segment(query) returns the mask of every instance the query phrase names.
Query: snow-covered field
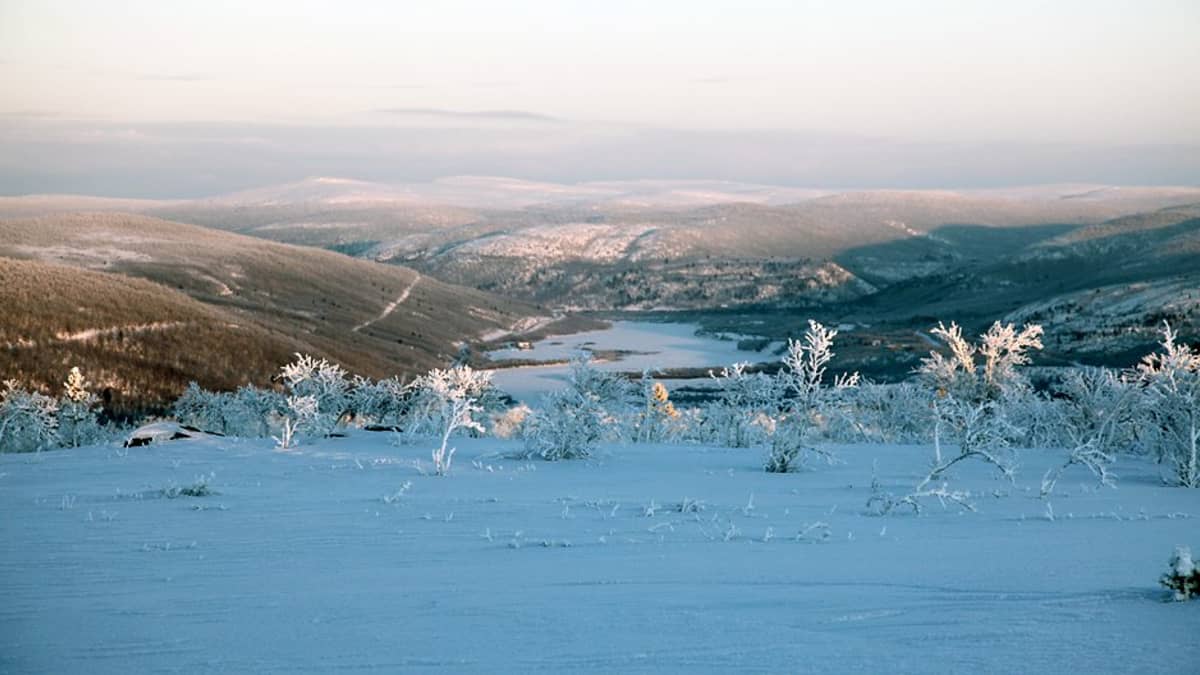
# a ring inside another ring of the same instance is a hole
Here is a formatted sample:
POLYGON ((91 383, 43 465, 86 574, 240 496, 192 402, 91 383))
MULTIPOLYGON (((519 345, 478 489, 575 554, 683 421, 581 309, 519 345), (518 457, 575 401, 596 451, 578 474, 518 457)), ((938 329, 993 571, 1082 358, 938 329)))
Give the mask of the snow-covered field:
MULTIPOLYGON (((694 324, 639 321, 616 321, 608 328, 548 338, 534 343, 531 350, 503 349, 489 352, 489 357, 498 361, 508 359, 567 360, 582 349, 597 350, 629 350, 620 360, 596 361, 596 367, 602 370, 636 372, 646 369, 695 368, 708 367, 716 369, 740 361, 751 361, 765 358, 764 353, 739 351, 735 341, 695 335, 699 326, 694 324)), ((563 387, 569 366, 560 365, 534 365, 496 370, 492 380, 496 386, 520 401, 536 403, 541 395, 563 387)))
POLYGON ((553 463, 501 459, 513 443, 457 438, 459 451, 449 477, 422 475, 413 462, 428 464, 430 443, 395 447, 386 435, 355 431, 348 437, 309 442, 292 451, 274 451, 270 441, 222 439, 188 440, 128 450, 107 446, 0 457, 0 672, 330 672, 344 670, 482 672, 712 672, 1195 673, 1200 603, 1169 603, 1156 583, 1175 544, 1200 544, 1200 492, 1160 485, 1155 465, 1130 459, 1118 462, 1119 489, 1097 488, 1087 475, 1067 473, 1050 508, 1038 498, 1038 478, 1058 453, 1025 452, 1016 485, 992 480, 985 467, 963 464, 953 480, 979 494, 977 514, 931 506, 922 517, 865 514, 874 461, 882 484, 898 490, 913 484, 927 463, 928 448, 901 446, 840 446, 841 464, 793 474, 766 474, 760 450, 655 445, 609 446, 594 460, 553 463), (204 475, 215 495, 167 497, 204 475))

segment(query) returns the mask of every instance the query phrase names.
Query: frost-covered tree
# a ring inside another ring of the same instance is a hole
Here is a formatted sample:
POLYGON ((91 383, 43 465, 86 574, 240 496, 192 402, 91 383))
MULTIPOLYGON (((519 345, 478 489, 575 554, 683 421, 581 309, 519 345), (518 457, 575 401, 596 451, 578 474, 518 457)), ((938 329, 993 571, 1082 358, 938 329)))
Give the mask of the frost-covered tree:
POLYGON ((542 404, 526 421, 525 444, 525 455, 552 461, 588 457, 617 421, 616 415, 625 410, 632 393, 630 383, 619 376, 595 368, 587 354, 573 357, 567 376, 567 386, 544 397, 542 404))
POLYGON ((58 442, 58 405, 54 399, 37 392, 27 391, 19 387, 15 381, 4 381, 4 389, 0 394, 0 452, 32 452, 52 447, 58 442))
MULTIPOLYGON (((395 389, 401 400, 393 405, 405 405, 403 431, 408 437, 436 437, 443 433, 449 422, 448 417, 454 410, 447 406, 447 396, 472 399, 476 417, 481 421, 486 419, 486 415, 502 407, 499 403, 499 394, 492 384, 490 371, 479 371, 463 365, 442 370, 434 370, 416 379, 410 389, 402 386, 395 389)), ((481 426, 470 425, 462 428, 475 434, 482 434, 486 429, 481 426)))
POLYGON ((1137 368, 1144 391, 1143 405, 1140 412, 1143 420, 1142 431, 1153 446, 1157 448, 1159 459, 1172 465, 1174 482, 1184 487, 1200 488, 1200 352, 1177 342, 1177 333, 1165 322, 1162 331, 1161 352, 1145 356, 1137 368))
POLYGON ((813 443, 816 434, 829 415, 835 414, 846 401, 843 392, 858 385, 858 373, 838 375, 829 385, 824 382, 827 367, 834 354, 831 347, 838 332, 810 319, 809 326, 802 340, 789 340, 788 350, 783 359, 783 369, 779 372, 780 411, 764 467, 769 472, 783 473, 795 470, 806 454, 816 454, 832 460, 832 454, 813 443))
POLYGON ((79 367, 73 367, 68 374, 58 408, 58 435, 61 443, 67 447, 78 447, 99 441, 102 435, 97 408, 100 399, 88 389, 89 385, 79 367))
MULTIPOLYGON (((316 407, 315 413, 304 423, 305 433, 314 436, 328 436, 334 432, 343 416, 348 411, 350 383, 343 368, 328 361, 297 353, 296 360, 282 367, 280 377, 286 388, 290 399, 312 399, 316 407)), ((289 404, 294 423, 301 421, 295 415, 297 408, 289 404)), ((307 402, 302 405, 307 415, 311 413, 307 402)))
POLYGON ((707 430, 706 440, 735 448, 749 447, 765 441, 768 436, 768 429, 774 427, 773 421, 767 425, 768 416, 776 414, 779 398, 777 380, 763 373, 746 373, 747 363, 740 362, 723 368, 719 374, 710 371, 709 375, 716 387, 717 399, 703 411, 704 423, 707 430))
POLYGON ((450 438, 461 429, 481 433, 485 431, 483 424, 475 418, 484 411, 479 402, 482 395, 491 388, 492 371, 480 371, 464 365, 446 369, 435 369, 420 378, 417 383, 422 396, 430 410, 428 417, 439 425, 440 445, 431 452, 436 475, 445 475, 449 470, 456 449, 448 446, 450 438))
POLYGON ((950 470, 962 461, 976 459, 991 465, 1005 478, 1012 480, 1015 474, 1016 462, 1011 445, 1023 432, 1010 418, 1010 411, 1017 409, 1031 392, 1031 385, 1017 367, 1029 363, 1029 350, 1042 348, 1040 326, 1028 325, 1018 332, 1011 324, 1005 325, 996 322, 981 338, 978 347, 963 338, 961 328, 953 323, 948 328, 941 323, 931 332, 946 343, 951 357, 933 351, 917 370, 920 379, 932 392, 934 458, 929 471, 910 493, 898 496, 882 491, 877 485, 867 505, 881 513, 888 513, 903 505, 920 513, 922 499, 931 498, 973 509, 967 492, 949 488, 947 478, 950 470), (958 442, 956 452, 943 453, 943 438, 948 436, 958 442))

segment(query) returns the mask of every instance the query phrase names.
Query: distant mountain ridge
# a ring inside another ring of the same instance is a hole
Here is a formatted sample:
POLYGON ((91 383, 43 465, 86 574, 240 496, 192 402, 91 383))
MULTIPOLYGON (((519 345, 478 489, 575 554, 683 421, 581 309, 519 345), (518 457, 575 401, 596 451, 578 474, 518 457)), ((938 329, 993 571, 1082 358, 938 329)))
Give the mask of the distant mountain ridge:
MULTIPOLYGON (((1188 336, 1197 330, 1191 304, 1172 302, 1169 291, 1187 293, 1196 281, 1200 188, 1055 185, 978 190, 815 190, 714 181, 610 181, 565 185, 491 177, 464 176, 416 184, 386 184, 325 177, 198 200, 161 203, 42 197, 0 198, 0 214, 60 213, 75 205, 135 211, 273 241, 329 249, 390 267, 408 267, 430 278, 554 310, 683 311, 724 331, 741 324, 780 338, 802 329, 801 314, 864 325, 899 345, 937 319, 957 320, 973 329, 1003 316, 1043 321, 1065 339, 1054 338, 1058 355, 1127 349, 1152 339, 1152 326, 1164 318, 1177 322, 1188 336), (1083 296, 1120 299, 1121 312, 1106 314, 1101 304, 1083 296), (1135 325, 1122 334, 1117 325, 1135 325)), ((335 293, 357 308, 351 326, 362 322, 363 304, 345 287, 335 293)), ((222 289, 197 269, 187 277, 192 288, 222 289)), ((113 244, 112 255, 135 255, 139 250, 113 244)), ((227 274, 208 274, 233 290, 227 274)), ((210 257, 196 267, 221 264, 210 257)))

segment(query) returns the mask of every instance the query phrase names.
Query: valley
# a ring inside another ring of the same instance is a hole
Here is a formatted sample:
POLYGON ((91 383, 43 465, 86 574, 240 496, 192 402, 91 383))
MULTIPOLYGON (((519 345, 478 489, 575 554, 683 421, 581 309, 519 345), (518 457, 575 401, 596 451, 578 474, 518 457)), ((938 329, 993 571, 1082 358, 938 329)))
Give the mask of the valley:
MULTIPOLYGON (((956 321, 976 334, 996 320, 1043 323, 1047 347, 1037 358, 1040 365, 1088 363, 1127 367, 1149 350, 1164 319, 1179 327, 1185 340, 1200 335, 1200 188, 1154 188, 1063 185, 1000 190, 828 191, 714 181, 639 181, 556 184, 483 177, 459 177, 418 184, 385 184, 321 177, 198 200, 157 201, 59 196, 0 197, 0 256, 84 270, 147 280, 197 301, 223 318, 207 325, 254 332, 256 363, 232 376, 189 365, 167 379, 173 392, 191 379, 219 388, 269 381, 272 366, 296 350, 325 355, 369 376, 420 371, 461 357, 488 368, 486 353, 556 319, 568 319, 549 333, 570 334, 619 320, 684 323, 703 336, 736 335, 780 343, 803 332, 810 318, 844 328, 834 366, 882 381, 904 380, 928 348, 927 331, 939 321, 956 321)), ((121 338, 136 346, 170 335, 118 329, 139 322, 114 318, 84 323, 53 320, 53 331, 89 335, 27 364, 29 350, 7 352, 5 366, 49 388, 59 376, 51 364, 72 360, 74 351, 121 338)), ((746 350, 735 359, 680 366, 692 378, 737 359, 774 367, 778 355, 746 350)), ((608 348, 639 352, 642 338, 630 334, 628 343, 608 348)), ((9 329, 4 341, 15 344, 35 337, 9 329)), ((145 323, 169 321, 152 312, 145 323)))

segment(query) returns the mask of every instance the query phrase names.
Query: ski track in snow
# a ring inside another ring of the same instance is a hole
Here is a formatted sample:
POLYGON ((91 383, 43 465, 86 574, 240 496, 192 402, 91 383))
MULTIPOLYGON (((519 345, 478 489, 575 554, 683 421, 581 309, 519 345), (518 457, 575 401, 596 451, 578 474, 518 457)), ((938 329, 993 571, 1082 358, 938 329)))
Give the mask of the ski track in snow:
POLYGON ((395 300, 388 304, 378 316, 359 325, 352 328, 353 332, 358 332, 388 317, 403 303, 407 300, 411 292, 415 288, 421 277, 419 274, 414 272, 416 275, 413 280, 400 294, 395 300))
POLYGON ((914 446, 837 446, 842 463, 784 476, 763 472, 761 450, 677 445, 607 445, 592 460, 542 463, 503 459, 519 443, 461 437, 450 476, 421 475, 432 441, 394 447, 390 435, 353 431, 346 437, 306 442, 293 451, 275 451, 270 440, 206 438, 124 450, 115 444, 0 458, 0 672, 307 672, 435 670, 441 672, 632 672, 1189 673, 1200 603, 1169 603, 1156 583, 1175 544, 1197 545, 1197 493, 1161 485, 1153 463, 1122 458, 1120 489, 1097 489, 1085 470, 1066 474, 1054 499, 1053 521, 1037 495, 1042 470, 1063 459, 1056 451, 1024 452, 1016 485, 995 481, 984 465, 963 465, 952 480, 977 495, 978 514, 930 506, 925 515, 878 518, 863 513, 874 467, 887 490, 911 486, 928 461, 929 448, 914 446), (211 475, 211 497, 164 499, 159 490, 211 475), (828 524, 829 538, 796 538, 817 520, 828 524))

